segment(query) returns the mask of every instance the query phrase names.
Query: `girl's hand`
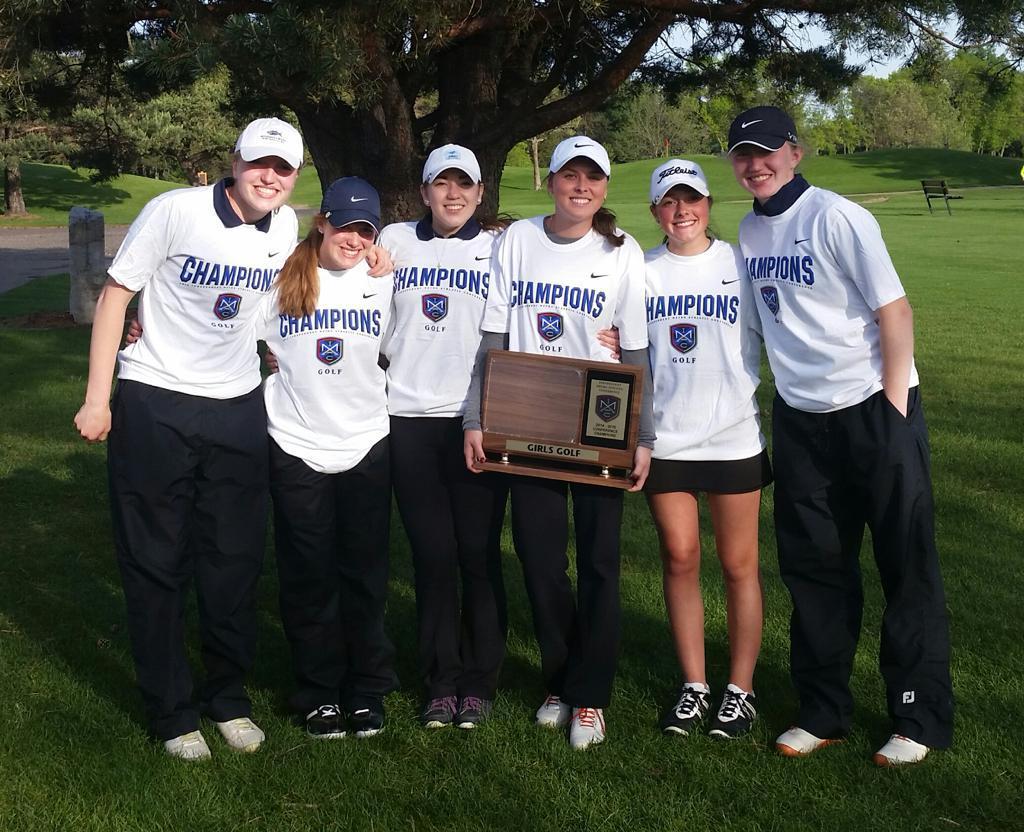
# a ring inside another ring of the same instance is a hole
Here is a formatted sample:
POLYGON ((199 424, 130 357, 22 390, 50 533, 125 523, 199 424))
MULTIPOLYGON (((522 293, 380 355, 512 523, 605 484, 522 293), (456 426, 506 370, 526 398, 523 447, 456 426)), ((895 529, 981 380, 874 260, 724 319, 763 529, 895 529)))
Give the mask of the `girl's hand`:
POLYGON ((111 412, 108 403, 96 404, 85 402, 74 417, 74 423, 80 434, 84 439, 90 442, 103 442, 110 432, 111 424, 111 412))
POLYGON ((278 373, 280 369, 278 359, 271 349, 268 347, 265 354, 264 359, 266 365, 270 374, 274 374, 278 373))
POLYGON ((464 454, 466 465, 468 470, 474 473, 482 473, 483 469, 477 467, 477 463, 487 460, 482 445, 482 439, 483 435, 481 430, 466 430, 464 433, 464 454))
POLYGON ((370 244, 367 250, 366 260, 369 267, 369 274, 373 277, 380 277, 391 273, 394 269, 394 264, 388 250, 374 244, 370 244))
POLYGON ((127 346, 135 343, 140 340, 143 334, 143 329, 137 317, 133 317, 128 327, 125 337, 125 345, 127 346))
POLYGON ((642 446, 638 446, 635 452, 633 469, 629 472, 629 476, 633 481, 633 485, 627 490, 631 492, 641 491, 646 481, 649 472, 652 453, 652 449, 642 446))
POLYGON ((621 360, 619 330, 614 326, 608 329, 602 329, 597 332, 597 339, 602 345, 610 350, 612 360, 616 361, 621 360))

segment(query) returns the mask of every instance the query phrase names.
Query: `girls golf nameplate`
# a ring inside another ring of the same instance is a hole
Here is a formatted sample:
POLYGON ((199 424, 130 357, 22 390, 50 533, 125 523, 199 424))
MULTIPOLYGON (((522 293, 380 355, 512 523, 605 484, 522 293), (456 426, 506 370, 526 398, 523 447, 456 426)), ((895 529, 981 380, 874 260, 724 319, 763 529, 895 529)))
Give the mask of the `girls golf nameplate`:
POLYGON ((637 437, 642 387, 642 368, 627 365, 563 358, 491 349, 485 361, 481 416, 484 450, 488 460, 478 467, 508 473, 625 488, 633 485, 627 474, 632 467, 637 437))

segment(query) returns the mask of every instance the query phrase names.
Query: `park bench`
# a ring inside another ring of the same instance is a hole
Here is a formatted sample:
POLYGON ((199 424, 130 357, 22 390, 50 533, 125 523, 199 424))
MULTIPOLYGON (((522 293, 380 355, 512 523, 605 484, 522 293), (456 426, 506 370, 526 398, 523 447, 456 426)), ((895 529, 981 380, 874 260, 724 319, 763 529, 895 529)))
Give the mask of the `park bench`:
POLYGON ((948 212, 951 216, 951 211, 949 205, 949 200, 956 199, 963 199, 961 195, 950 193, 945 180, 938 179, 920 180, 924 192, 930 213, 933 213, 931 205, 931 199, 943 199, 948 212))

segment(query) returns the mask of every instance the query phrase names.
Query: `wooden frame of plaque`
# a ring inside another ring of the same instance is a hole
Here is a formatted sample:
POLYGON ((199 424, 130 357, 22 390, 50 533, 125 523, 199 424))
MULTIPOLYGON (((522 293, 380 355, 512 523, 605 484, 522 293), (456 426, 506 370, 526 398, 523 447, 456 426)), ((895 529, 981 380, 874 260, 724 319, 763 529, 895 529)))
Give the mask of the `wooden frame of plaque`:
POLYGON ((480 468, 509 473, 624 488, 632 486, 628 473, 634 463, 643 379, 641 367, 490 349, 485 361, 481 416, 486 462, 477 464, 480 468))

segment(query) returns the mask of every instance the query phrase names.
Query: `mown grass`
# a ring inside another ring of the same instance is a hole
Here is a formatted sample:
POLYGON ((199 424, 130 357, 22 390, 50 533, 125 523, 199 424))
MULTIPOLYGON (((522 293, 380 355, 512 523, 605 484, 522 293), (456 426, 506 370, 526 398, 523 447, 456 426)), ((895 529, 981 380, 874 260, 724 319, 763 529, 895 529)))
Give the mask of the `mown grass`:
MULTIPOLYGON (((1019 829, 1024 811, 1020 711, 1024 701, 1024 596, 1020 544, 1024 530, 1024 433, 1018 413, 1024 394, 1023 294, 1016 253, 1024 206, 1024 190, 973 191, 947 215, 930 216, 917 195, 896 196, 868 206, 879 219, 915 309, 918 361, 931 431, 938 532, 952 621, 958 718, 955 747, 908 771, 882 771, 868 757, 888 732, 876 663, 882 601, 868 550, 863 555, 868 610, 852 685, 858 702, 855 731, 846 743, 797 762, 775 756, 770 741, 787 725, 795 704, 787 672, 787 598, 775 567, 770 488, 762 509, 761 553, 766 595, 766 639, 756 681, 762 716, 751 738, 734 743, 662 738, 654 728, 659 711, 671 698, 678 676, 665 622, 655 536, 642 499, 629 495, 623 533, 623 644, 607 743, 586 753, 572 753, 563 737, 533 729, 529 718, 543 694, 521 574, 508 538, 505 542, 511 621, 509 651, 494 719, 476 732, 424 732, 414 722, 420 694, 415 668, 414 602, 409 551, 398 519, 394 519, 388 626, 396 643, 402 690, 388 698, 389 728, 378 739, 317 744, 291 725, 281 706, 290 684, 288 653, 278 618, 271 547, 260 589, 260 653, 251 688, 268 746, 256 756, 232 756, 209 730, 215 757, 207 766, 170 761, 145 736, 132 670, 110 537, 103 448, 80 443, 70 422, 84 389, 88 332, 82 329, 32 331, 0 327, 0 373, 5 381, 0 410, 0 668, 0 830, 152 830, 489 829, 546 830, 962 830, 1019 829)), ((728 660, 721 584, 707 527, 704 532, 709 675, 717 692, 724 683, 728 660)), ((0 297, 0 318, 64 303, 67 278, 45 278, 0 297)), ((718 204, 713 211, 723 236, 732 239, 744 205, 718 204)), ((622 223, 650 244, 653 230, 622 223)), ((188 610, 195 647, 195 609, 188 610)))

